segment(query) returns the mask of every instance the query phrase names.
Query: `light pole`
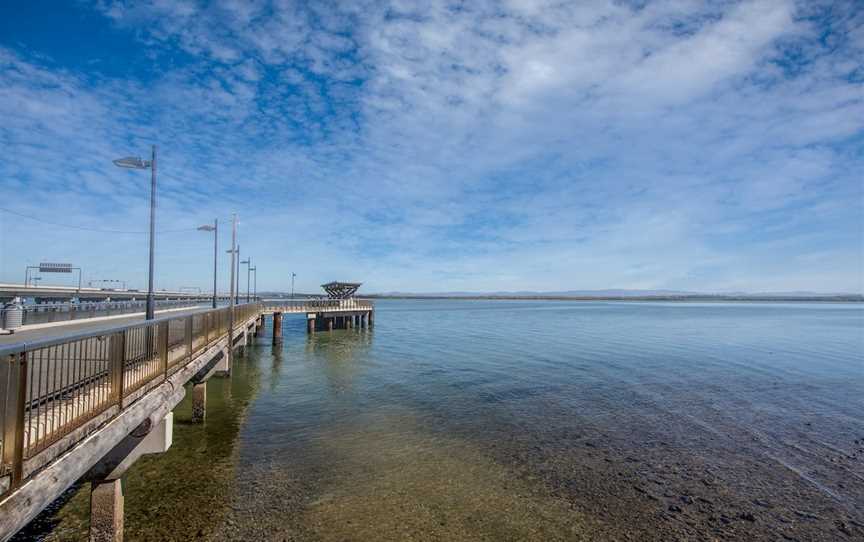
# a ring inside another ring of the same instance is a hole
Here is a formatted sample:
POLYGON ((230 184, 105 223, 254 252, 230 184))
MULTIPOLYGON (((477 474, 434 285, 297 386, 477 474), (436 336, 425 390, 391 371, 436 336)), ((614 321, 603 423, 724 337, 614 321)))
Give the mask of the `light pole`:
POLYGON ((153 319, 155 314, 154 293, 154 262, 155 240, 155 213, 156 191, 156 145, 152 145, 151 152, 151 161, 144 160, 139 157, 128 157, 112 161, 116 166, 129 169, 151 169, 150 217, 149 240, 149 258, 148 289, 146 303, 146 319, 149 320, 153 319))
POLYGON ((239 287, 240 281, 240 246, 238 243, 236 246, 236 258, 237 256, 236 264, 235 287, 236 303, 239 304, 240 298, 240 291, 239 287))
POLYGON ((250 289, 251 265, 252 261, 251 257, 249 257, 239 263, 247 265, 247 285, 246 302, 249 303, 250 299, 250 289))
POLYGON ((253 300, 257 301, 257 265, 251 268, 251 273, 252 271, 254 275, 253 284, 253 294, 252 298, 253 300))
POLYGON ((228 337, 229 341, 228 345, 229 361, 229 368, 233 357, 233 353, 234 309, 235 304, 234 295, 234 286, 235 256, 239 254, 239 247, 236 246, 236 229, 237 221, 236 214, 232 214, 232 239, 231 244, 232 248, 227 251, 232 254, 231 261, 230 287, 229 316, 229 326, 228 337))
POLYGON ((292 302, 294 299, 294 280, 296 276, 296 273, 292 272, 291 294, 291 296, 292 302))
POLYGON ((196 228, 200 231, 210 232, 210 231, 214 232, 214 250, 213 273, 213 287, 212 308, 217 308, 217 275, 218 253, 218 217, 214 221, 213 225, 203 225, 196 228))

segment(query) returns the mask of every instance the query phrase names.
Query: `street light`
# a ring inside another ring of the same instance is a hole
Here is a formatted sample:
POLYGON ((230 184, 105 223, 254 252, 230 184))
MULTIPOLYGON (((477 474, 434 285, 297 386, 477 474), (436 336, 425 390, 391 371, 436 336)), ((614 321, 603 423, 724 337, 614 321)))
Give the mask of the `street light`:
POLYGON ((254 273, 253 286, 253 300, 257 301, 257 265, 253 267, 252 267, 250 271, 254 273))
POLYGON ((154 291, 154 267, 155 235, 155 212, 156 190, 156 169, 157 165, 156 156, 156 145, 152 145, 151 152, 151 161, 146 161, 139 157, 127 157, 114 160, 113 163, 119 167, 129 169, 151 169, 150 218, 149 243, 149 264, 148 289, 146 303, 146 319, 150 320, 154 318, 155 314, 154 291))
POLYGON ((240 247, 239 242, 236 246, 236 272, 235 279, 236 283, 235 286, 236 304, 239 304, 240 298, 240 291, 239 287, 240 281, 240 247))
POLYGON ((213 289, 212 308, 217 308, 217 274, 218 252, 218 218, 214 220, 214 225, 202 225, 197 228, 197 231, 214 232, 214 251, 213 274, 213 289))
POLYGON ((292 272, 291 294, 291 298, 293 302, 294 296, 294 280, 296 276, 296 273, 292 272))
POLYGON ((250 256, 247 259, 240 262, 241 264, 245 264, 247 267, 247 289, 246 302, 249 303, 250 299, 250 283, 251 265, 252 261, 250 256))

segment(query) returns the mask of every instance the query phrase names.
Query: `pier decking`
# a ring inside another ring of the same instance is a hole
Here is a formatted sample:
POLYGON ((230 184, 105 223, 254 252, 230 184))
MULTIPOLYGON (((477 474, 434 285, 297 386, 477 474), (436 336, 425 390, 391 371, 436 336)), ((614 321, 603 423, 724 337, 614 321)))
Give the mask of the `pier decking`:
POLYGON ((332 282, 321 285, 329 297, 316 299, 276 301, 265 302, 264 312, 274 314, 274 342, 281 340, 281 321, 283 313, 305 313, 307 317, 307 332, 311 334, 317 331, 340 329, 363 328, 371 327, 374 323, 374 305, 371 300, 357 299, 354 295, 362 283, 336 282, 332 282))

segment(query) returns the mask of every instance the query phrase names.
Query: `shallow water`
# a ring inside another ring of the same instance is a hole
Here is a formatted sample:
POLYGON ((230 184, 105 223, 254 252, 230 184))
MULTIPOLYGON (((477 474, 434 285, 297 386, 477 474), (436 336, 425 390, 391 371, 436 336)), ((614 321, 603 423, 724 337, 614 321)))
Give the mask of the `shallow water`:
MULTIPOLYGON (((210 381, 206 425, 190 425, 188 399, 176 411, 175 442, 169 453, 139 461, 125 479, 127 539, 138 540, 188 539, 241 540, 405 540, 743 539, 864 540, 864 306, 851 304, 454 301, 378 301, 375 330, 346 330, 306 337, 304 318, 285 316, 282 349, 271 350, 269 327, 228 379, 210 381)), ((21 538, 86 539, 88 491, 74 489, 21 538)))

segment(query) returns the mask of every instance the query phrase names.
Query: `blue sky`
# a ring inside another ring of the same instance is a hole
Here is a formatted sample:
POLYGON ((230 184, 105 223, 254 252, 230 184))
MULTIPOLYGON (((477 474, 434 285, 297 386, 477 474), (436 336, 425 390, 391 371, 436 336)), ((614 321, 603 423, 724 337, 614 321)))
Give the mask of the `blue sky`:
MULTIPOLYGON (((326 280, 364 280, 366 291, 481 291, 627 288, 711 291, 864 291, 864 11, 860 2, 768 0, 762 1, 571 2, 561 1, 382 2, 106 1, 96 2, 2 2, 0 24, 0 281, 21 282, 25 266, 47 260, 81 264, 87 279, 121 279, 143 288, 147 261, 148 174, 117 169, 110 160, 160 146, 156 287, 209 286, 212 244, 195 225, 240 214, 240 252, 259 267, 258 289, 287 289, 294 271, 299 289, 310 291, 326 280)), ((227 284, 227 259, 222 259, 220 283, 227 284)))

